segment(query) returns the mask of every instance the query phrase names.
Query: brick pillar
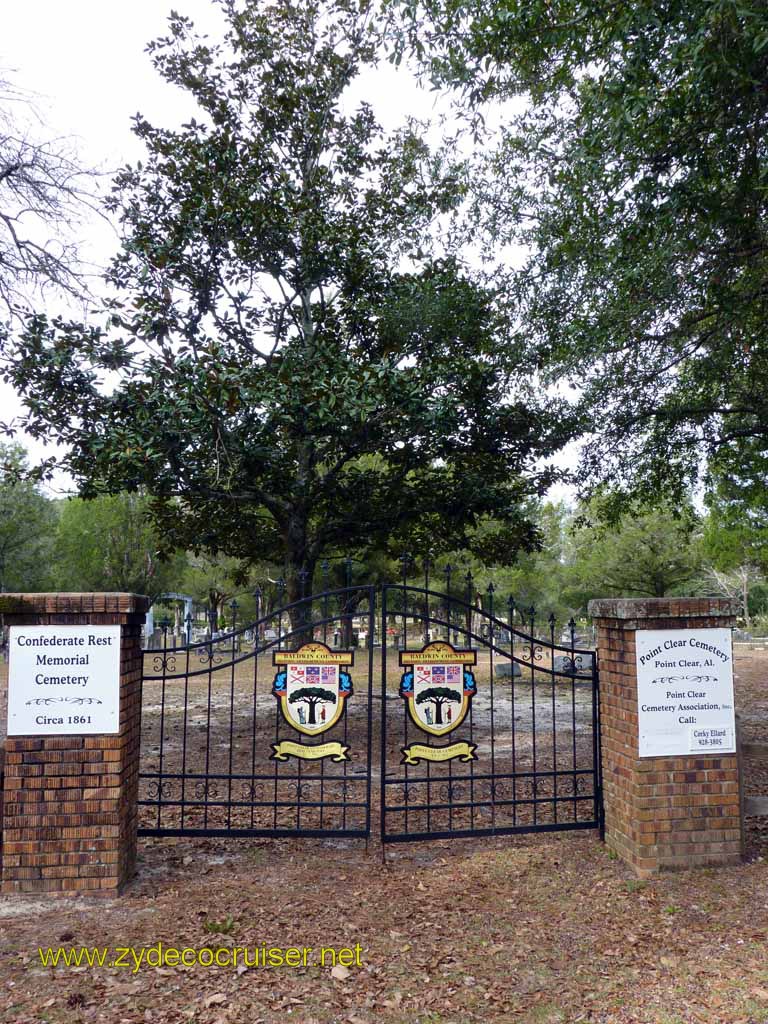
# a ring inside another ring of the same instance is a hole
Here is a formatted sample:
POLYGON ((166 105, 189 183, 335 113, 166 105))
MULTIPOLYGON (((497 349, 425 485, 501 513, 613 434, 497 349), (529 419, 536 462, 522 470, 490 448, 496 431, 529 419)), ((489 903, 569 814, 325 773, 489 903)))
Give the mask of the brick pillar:
POLYGON ((53 594, 0 594, 0 610, 6 625, 121 625, 119 732, 114 735, 7 737, 3 791, 1 893, 96 891, 113 895, 135 872, 142 667, 140 631, 148 605, 147 598, 124 593, 53 594))
POLYGON ((663 870, 738 863, 742 855, 742 842, 737 754, 694 754, 652 757, 639 757, 638 694, 636 663, 636 631, 733 627, 735 623, 735 603, 727 599, 658 598, 590 601, 589 612, 597 626, 597 653, 599 669, 603 788, 606 844, 632 866, 641 878, 663 870))

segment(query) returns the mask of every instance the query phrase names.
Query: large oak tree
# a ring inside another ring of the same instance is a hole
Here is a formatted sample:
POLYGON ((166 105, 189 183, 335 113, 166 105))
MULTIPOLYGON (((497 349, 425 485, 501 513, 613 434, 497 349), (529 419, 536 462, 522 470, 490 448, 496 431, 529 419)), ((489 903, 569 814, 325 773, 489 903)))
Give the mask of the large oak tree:
POLYGON ((471 113, 481 115, 488 100, 517 100, 501 108, 503 139, 488 165, 476 211, 492 242, 523 242, 531 254, 524 273, 515 280, 525 309, 521 330, 536 341, 552 378, 574 383, 593 441, 584 448, 582 483, 602 482, 656 500, 663 488, 684 494, 686 483, 710 467, 722 478, 734 474, 756 483, 759 502, 766 509, 765 473, 768 459, 768 10, 764 0, 635 0, 631 3, 595 3, 588 0, 501 0, 491 5, 477 0, 393 0, 392 5, 404 14, 401 42, 419 53, 426 71, 441 83, 459 87, 471 113))

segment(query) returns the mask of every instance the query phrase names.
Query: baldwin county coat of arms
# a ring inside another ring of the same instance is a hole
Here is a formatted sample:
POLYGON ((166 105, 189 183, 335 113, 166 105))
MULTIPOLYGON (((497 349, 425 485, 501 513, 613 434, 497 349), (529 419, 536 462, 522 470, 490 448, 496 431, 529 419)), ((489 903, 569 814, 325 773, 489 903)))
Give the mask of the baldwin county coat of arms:
MULTIPOLYGON (((399 694, 405 702, 411 719, 421 730, 434 736, 446 735, 462 724, 470 708, 471 701, 477 690, 474 676, 468 666, 476 664, 476 651, 457 650, 450 643, 439 641, 427 644, 421 651, 404 651, 399 654, 400 664, 405 670, 401 679, 399 694)), ((421 759, 436 761, 451 760, 456 757, 466 760, 475 760, 475 744, 457 743, 446 747, 435 747, 418 744, 403 748, 404 763, 415 764, 421 759)))
MULTIPOLYGON (((333 651, 321 642, 309 642, 295 651, 276 651, 273 655, 273 662, 279 669, 274 679, 272 693, 278 699, 284 719, 297 731, 309 736, 319 735, 332 728, 344 713, 346 701, 353 693, 351 676, 343 668, 353 665, 354 653, 350 651, 333 651)), ((275 746, 273 757, 283 761, 287 755, 313 759, 332 755, 335 760, 348 760, 347 749, 336 742, 310 747, 284 740, 275 746)))

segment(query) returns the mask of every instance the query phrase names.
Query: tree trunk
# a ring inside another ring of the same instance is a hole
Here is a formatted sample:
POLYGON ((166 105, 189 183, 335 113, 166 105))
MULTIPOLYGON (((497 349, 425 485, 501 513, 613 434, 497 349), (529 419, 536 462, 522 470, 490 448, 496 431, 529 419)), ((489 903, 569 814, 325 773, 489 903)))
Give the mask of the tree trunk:
POLYGON ((313 640, 312 617, 312 581, 315 569, 316 559, 311 559, 303 552, 297 556, 289 557, 287 568, 286 599, 289 606, 289 615, 291 635, 288 639, 289 646, 296 647, 313 640), (301 573, 305 574, 302 580, 301 573))
POLYGON ((744 613, 745 629, 747 632, 751 632, 751 622, 748 603, 749 593, 749 573, 745 570, 742 574, 742 600, 744 613))
POLYGON ((443 724, 442 711, 442 703, 439 702, 435 702, 435 724, 439 725, 443 724))

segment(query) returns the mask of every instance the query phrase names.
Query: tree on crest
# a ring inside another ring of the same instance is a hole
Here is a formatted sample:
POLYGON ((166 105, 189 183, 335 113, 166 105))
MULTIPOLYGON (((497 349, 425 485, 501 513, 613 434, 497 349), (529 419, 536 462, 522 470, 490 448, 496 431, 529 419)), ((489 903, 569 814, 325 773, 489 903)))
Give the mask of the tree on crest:
POLYGON ((314 686, 298 688, 292 692, 288 699, 290 704, 299 703, 306 703, 308 706, 308 724, 313 725, 317 724, 316 710, 318 704, 327 703, 336 703, 337 698, 335 693, 331 690, 326 688, 314 686))
POLYGON ((458 692, 447 687, 441 687, 429 687, 421 691, 415 699, 417 704, 430 703, 434 705, 435 711, 435 725, 444 725, 442 711, 443 706, 451 702, 461 703, 462 697, 458 692))

